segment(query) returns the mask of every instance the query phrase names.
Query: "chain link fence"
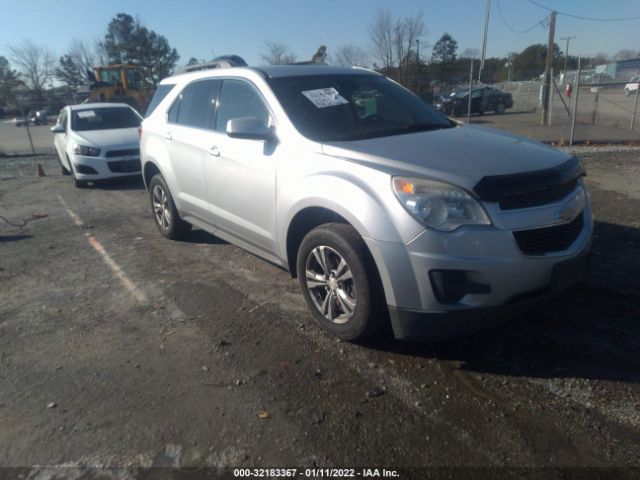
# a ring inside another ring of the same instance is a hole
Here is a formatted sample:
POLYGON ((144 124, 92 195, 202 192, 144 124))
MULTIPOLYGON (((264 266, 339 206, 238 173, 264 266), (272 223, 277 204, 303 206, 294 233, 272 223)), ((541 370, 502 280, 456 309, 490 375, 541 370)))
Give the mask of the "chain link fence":
POLYGON ((544 74, 531 75, 529 79, 477 82, 477 62, 474 62, 476 73, 470 63, 465 80, 457 69, 458 81, 440 82, 436 81, 420 82, 422 97, 444 113, 465 122, 490 126, 555 144, 619 142, 640 142, 639 77, 617 78, 596 74, 594 69, 579 71, 571 71, 557 75, 551 74, 548 93, 548 109, 545 109, 545 89, 544 74))
MULTIPOLYGON (((459 62, 454 69, 448 70, 441 66, 437 68, 427 65, 407 68, 401 78, 403 84, 418 94, 426 102, 456 119, 474 124, 482 124, 546 142, 562 145, 573 143, 640 142, 639 78, 636 72, 626 72, 617 78, 597 73, 594 68, 552 75, 549 92, 549 107, 545 116, 544 101, 544 75, 531 73, 528 78, 496 81, 486 80, 478 82, 478 60, 461 67, 459 62)), ((27 112, 23 115, 10 116, 0 120, 0 156, 53 154, 53 137, 49 129, 55 122, 55 113, 46 116, 46 123, 36 125, 27 121, 32 116, 27 112)), ((501 72, 503 77, 511 78, 511 72, 501 72)), ((391 71, 385 73, 392 78, 398 75, 391 71)))

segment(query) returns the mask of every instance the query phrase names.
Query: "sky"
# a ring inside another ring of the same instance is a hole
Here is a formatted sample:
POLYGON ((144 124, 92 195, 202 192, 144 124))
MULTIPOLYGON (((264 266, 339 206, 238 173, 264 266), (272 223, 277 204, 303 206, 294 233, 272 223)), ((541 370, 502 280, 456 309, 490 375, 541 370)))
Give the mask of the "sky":
MULTIPOLYGON (((180 64, 186 63, 190 57, 209 60, 215 56, 226 54, 239 54, 252 66, 263 63, 259 54, 266 51, 265 41, 284 43, 302 60, 310 59, 320 44, 326 45, 329 57, 333 49, 345 44, 354 44, 366 50, 370 49, 368 27, 378 9, 387 8, 395 18, 411 17, 422 10, 428 33, 420 42, 421 58, 430 58, 432 45, 447 31, 458 43, 458 54, 469 48, 481 51, 486 0, 296 0, 56 0, 0 0, 0 54, 9 58, 8 46, 28 40, 51 49, 57 58, 66 52, 73 38, 93 43, 98 37, 103 37, 109 22, 117 13, 123 12, 139 18, 146 27, 166 37, 181 56, 180 64)), ((547 42, 547 27, 535 26, 548 15, 548 11, 526 0, 491 0, 491 8, 486 57, 506 56, 508 52, 519 52, 530 44, 547 42), (532 28, 528 33, 517 33, 512 30, 522 31, 532 28)), ((617 22, 594 22, 558 15, 556 27, 556 41, 564 51, 565 43, 560 37, 575 36, 569 44, 569 55, 613 54, 622 49, 640 50, 640 20, 617 22)), ((607 19, 640 16, 640 0, 535 0, 540 4, 568 14, 607 19)))

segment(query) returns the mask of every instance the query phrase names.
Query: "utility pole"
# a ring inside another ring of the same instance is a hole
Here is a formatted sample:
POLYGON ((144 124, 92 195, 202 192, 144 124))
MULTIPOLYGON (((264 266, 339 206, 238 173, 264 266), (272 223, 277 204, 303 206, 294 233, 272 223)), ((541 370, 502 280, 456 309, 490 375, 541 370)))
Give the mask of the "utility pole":
POLYGON ((563 76, 563 80, 566 79, 567 62, 569 45, 570 40, 576 38, 575 34, 574 36, 562 37, 561 36, 560 40, 566 40, 565 56, 564 61, 563 76))
POLYGON ((419 44, 419 39, 416 39, 416 93, 419 97, 420 93, 419 72, 420 59, 419 44))
POLYGON ((486 54, 487 41, 489 20, 490 16, 490 12, 491 0, 487 0, 486 4, 485 15, 484 31, 483 40, 483 44, 480 62, 478 77, 478 82, 482 84, 482 76, 484 67, 484 63, 486 54))
POLYGON ((553 53, 555 42, 554 42, 556 18, 557 12, 555 11, 550 12, 549 27, 548 44, 547 46, 545 72, 544 74, 543 93, 542 97, 543 103, 541 125, 549 125, 549 102, 550 98, 551 76, 553 53))

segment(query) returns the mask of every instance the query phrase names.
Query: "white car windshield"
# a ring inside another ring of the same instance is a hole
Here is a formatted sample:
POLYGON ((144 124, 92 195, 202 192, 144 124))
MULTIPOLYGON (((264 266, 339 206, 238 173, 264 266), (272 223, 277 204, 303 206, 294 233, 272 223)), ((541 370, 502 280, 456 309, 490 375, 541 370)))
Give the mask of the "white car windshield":
POLYGON ((140 126, 141 119, 131 108, 125 107, 100 107, 96 108, 89 108, 81 110, 73 110, 71 120, 71 129, 75 131, 104 130, 111 129, 134 128, 140 126))

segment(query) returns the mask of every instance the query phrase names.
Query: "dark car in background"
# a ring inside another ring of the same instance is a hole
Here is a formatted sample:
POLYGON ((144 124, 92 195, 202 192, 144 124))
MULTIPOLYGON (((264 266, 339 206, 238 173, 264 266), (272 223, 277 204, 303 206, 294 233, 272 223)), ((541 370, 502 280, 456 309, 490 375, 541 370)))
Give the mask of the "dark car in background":
MULTIPOLYGON (((511 93, 500 90, 494 87, 474 87, 471 91, 471 113, 482 115, 486 112, 491 111, 497 114, 502 114, 509 108, 513 108, 513 99, 511 93)), ((469 103, 469 89, 467 88, 452 93, 446 97, 440 97, 434 105, 437 110, 447 115, 454 116, 462 116, 467 114, 469 103)))
POLYGON ((35 111, 30 112, 30 122, 36 125, 46 125, 50 120, 54 120, 58 113, 60 112, 61 108, 52 106, 47 106, 35 111))

